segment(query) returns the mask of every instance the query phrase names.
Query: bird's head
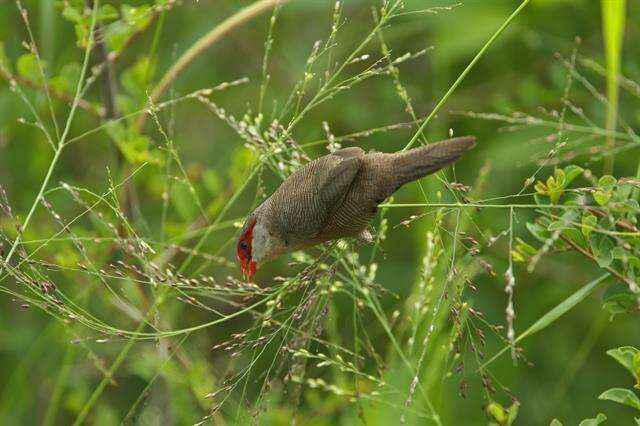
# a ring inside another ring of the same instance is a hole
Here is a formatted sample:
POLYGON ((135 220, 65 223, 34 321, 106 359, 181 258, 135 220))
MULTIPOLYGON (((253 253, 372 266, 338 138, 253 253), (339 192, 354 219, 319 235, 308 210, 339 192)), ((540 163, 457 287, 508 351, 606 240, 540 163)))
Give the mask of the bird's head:
POLYGON ((253 234, 257 220, 255 217, 251 216, 247 219, 237 243, 236 252, 242 273, 244 277, 251 279, 255 273, 257 268, 257 264, 252 255, 253 247, 253 234))
POLYGON ((245 278, 251 279, 254 275, 259 265, 274 258, 287 251, 288 248, 285 240, 278 237, 278 232, 271 232, 268 225, 269 221, 265 216, 264 210, 259 208, 248 217, 245 223, 240 236, 237 242, 236 252, 242 273, 245 278))

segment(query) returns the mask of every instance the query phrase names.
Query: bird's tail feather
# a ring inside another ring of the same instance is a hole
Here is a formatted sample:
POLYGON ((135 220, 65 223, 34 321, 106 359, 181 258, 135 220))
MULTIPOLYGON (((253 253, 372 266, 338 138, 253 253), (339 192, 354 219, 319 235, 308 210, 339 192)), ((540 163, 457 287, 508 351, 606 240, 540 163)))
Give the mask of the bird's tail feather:
POLYGON ((393 154, 394 168, 399 179, 399 186, 433 173, 461 158, 464 153, 475 146, 475 137, 471 136, 464 136, 430 144, 404 152, 393 154))

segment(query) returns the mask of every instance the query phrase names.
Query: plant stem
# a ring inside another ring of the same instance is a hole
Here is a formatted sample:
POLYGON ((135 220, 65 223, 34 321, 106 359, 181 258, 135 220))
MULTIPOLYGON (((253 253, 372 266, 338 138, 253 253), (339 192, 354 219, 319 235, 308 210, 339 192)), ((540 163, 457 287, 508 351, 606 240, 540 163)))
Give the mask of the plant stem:
MULTIPOLYGON (((180 74, 186 70, 191 63, 205 52, 210 47, 226 35, 239 26, 245 23, 264 12, 280 4, 286 3, 291 0, 260 0, 255 2, 251 5, 242 9, 219 24, 198 40, 178 59, 164 75, 151 93, 150 100, 152 104, 156 102, 174 82, 180 74)), ((136 123, 139 130, 143 127, 146 120, 146 114, 142 114, 136 123)))
POLYGON ((61 136, 46 174, 38 193, 17 236, 13 243, 9 252, 0 268, 0 273, 2 273, 5 266, 8 266, 11 259, 20 242, 22 234, 30 222, 37 207, 46 189, 64 146, 79 102, 88 66, 90 54, 94 44, 95 28, 97 11, 99 7, 99 0, 95 0, 89 32, 89 38, 85 52, 84 60, 80 76, 77 85, 75 95, 64 130, 61 136))
POLYGON ((411 148, 416 142, 426 127, 433 118, 475 65, 493 43, 499 36, 519 14, 529 2, 531 0, 523 0, 522 2, 489 39, 484 45, 450 87, 431 112, 424 120, 408 144, 404 147, 403 151, 411 148))

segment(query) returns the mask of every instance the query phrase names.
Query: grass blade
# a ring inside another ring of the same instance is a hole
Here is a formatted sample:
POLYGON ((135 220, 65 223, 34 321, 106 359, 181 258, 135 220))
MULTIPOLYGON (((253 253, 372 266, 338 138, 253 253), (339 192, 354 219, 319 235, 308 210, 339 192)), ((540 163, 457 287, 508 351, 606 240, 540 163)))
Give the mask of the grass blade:
MULTIPOLYGON (((609 131, 615 131, 617 118, 619 93, 618 78, 620 71, 621 52, 625 26, 626 4, 626 0, 620 0, 614 1, 606 0, 602 0, 603 37, 606 61, 607 100, 606 129, 609 131)), ((604 174, 611 174, 613 170, 613 155, 606 155, 604 165, 604 174)), ((613 148, 615 144, 615 138, 609 134, 606 139, 606 145, 607 149, 613 148)))
MULTIPOLYGON (((599 277, 582 287, 545 314, 516 338, 515 344, 534 334, 544 329, 556 321, 582 301, 594 291, 597 286, 609 276, 608 273, 599 277)), ((510 346, 506 346, 497 353, 486 362, 477 369, 482 370, 504 353, 509 350, 510 346)))

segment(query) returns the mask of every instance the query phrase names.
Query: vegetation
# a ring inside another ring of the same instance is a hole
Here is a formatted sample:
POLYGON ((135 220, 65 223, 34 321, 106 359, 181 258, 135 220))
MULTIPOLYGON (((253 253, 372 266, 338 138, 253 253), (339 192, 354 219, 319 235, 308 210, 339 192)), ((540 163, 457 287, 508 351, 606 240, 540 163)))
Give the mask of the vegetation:
POLYGON ((638 4, 622 0, 603 0, 599 9, 588 1, 485 1, 361 0, 344 2, 301 0, 126 0, 0 1, 0 423, 5 424, 287 424, 584 425, 640 423, 640 224, 640 136, 640 36, 638 4), (380 207, 372 246, 346 240, 286 256, 261 268, 253 282, 242 281, 235 259, 235 241, 245 216, 287 176, 310 159, 351 144, 391 152, 465 133, 477 136, 478 147, 452 168, 403 188, 380 207))

